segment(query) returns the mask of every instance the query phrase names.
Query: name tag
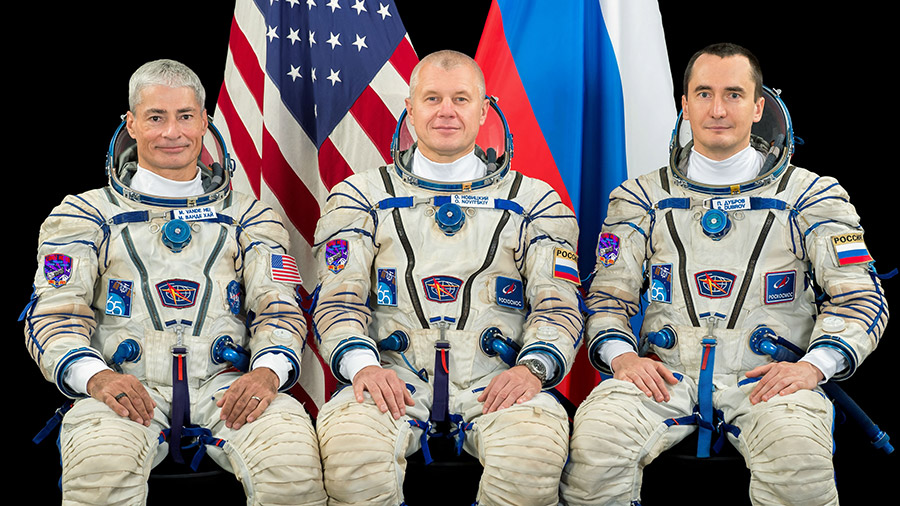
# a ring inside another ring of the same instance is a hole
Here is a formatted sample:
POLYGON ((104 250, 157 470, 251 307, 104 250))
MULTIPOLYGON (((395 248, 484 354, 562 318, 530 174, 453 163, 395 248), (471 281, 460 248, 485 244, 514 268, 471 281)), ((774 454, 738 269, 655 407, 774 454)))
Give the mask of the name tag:
POLYGON ((193 221, 213 219, 216 218, 216 213, 212 207, 200 207, 196 208, 180 209, 173 210, 173 217, 185 221, 193 221))
POLYGON ((494 198, 487 196, 455 194, 451 196, 451 202, 461 207, 469 207, 492 208, 494 207, 494 198))
POLYGON ((712 202, 712 208, 724 211, 749 210, 751 208, 750 197, 745 196, 743 197, 738 197, 714 199, 712 202))

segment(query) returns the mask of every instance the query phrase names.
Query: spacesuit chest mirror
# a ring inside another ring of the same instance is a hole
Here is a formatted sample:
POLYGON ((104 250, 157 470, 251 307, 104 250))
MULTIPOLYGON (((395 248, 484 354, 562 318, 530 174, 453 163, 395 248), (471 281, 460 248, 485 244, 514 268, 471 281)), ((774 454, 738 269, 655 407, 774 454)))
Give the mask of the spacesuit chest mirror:
POLYGON ((791 121, 788 111, 780 96, 780 90, 774 90, 764 86, 763 91, 765 103, 761 120, 753 125, 751 131, 751 145, 767 153, 766 159, 756 178, 739 185, 740 187, 707 185, 686 179, 684 169, 693 144, 690 122, 683 119, 683 114, 679 113, 670 143, 670 152, 669 163, 678 183, 698 191, 715 194, 730 194, 748 191, 765 185, 775 179, 788 167, 795 143, 791 121))
POLYGON ((408 124, 406 109, 402 112, 393 136, 391 147, 394 166, 401 178, 408 183, 430 190, 437 191, 456 192, 476 190, 496 183, 508 173, 513 152, 513 139, 507 122, 497 103, 497 97, 488 97, 490 106, 485 123, 480 127, 476 142, 475 154, 487 165, 486 175, 479 179, 449 183, 426 179, 413 174, 412 162, 417 140, 414 128, 408 124))
POLYGON ((125 121, 122 121, 115 131, 111 140, 106 158, 106 172, 111 186, 116 192, 129 199, 153 205, 161 205, 171 207, 188 207, 207 204, 226 196, 230 190, 230 183, 234 170, 234 163, 229 154, 223 138, 214 125, 210 116, 207 134, 203 138, 203 146, 198 161, 204 190, 204 194, 193 199, 169 198, 143 194, 130 188, 131 179, 137 170, 137 144, 125 127, 125 121))

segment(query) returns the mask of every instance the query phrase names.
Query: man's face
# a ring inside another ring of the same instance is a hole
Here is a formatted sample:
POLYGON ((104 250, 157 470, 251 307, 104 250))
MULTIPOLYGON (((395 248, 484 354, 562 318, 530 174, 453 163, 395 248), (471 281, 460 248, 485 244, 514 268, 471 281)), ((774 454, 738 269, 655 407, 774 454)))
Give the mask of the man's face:
POLYGON ((126 114, 126 127, 130 135, 137 141, 138 161, 140 166, 168 179, 179 180, 189 180, 195 176, 197 160, 202 148, 202 138, 208 127, 207 113, 197 101, 194 91, 188 87, 180 87, 174 88, 162 85, 147 86, 142 90, 140 103, 131 111, 126 114))
POLYGON ((467 65, 459 65, 449 70, 444 70, 429 63, 420 68, 414 95, 406 100, 406 104, 409 121, 414 127, 418 140, 418 150, 430 160, 442 163, 454 161, 473 150, 477 133, 487 117, 489 103, 479 92, 478 80, 475 70, 467 65))
POLYGON ((752 78, 750 64, 746 57, 738 55, 724 58, 704 53, 694 63, 687 89, 682 98, 683 119, 690 121, 695 151, 713 160, 723 160, 746 148, 749 144, 752 124, 760 120, 763 110, 764 98, 754 99, 755 84, 752 78))

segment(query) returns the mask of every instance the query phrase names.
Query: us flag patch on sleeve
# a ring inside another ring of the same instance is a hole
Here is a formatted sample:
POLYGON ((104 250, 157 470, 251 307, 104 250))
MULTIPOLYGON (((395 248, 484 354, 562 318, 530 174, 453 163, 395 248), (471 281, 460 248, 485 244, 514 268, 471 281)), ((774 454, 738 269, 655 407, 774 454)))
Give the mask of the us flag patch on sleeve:
POLYGON ((273 280, 279 282, 300 284, 302 281, 297 264, 293 257, 288 255, 272 254, 270 263, 271 267, 271 275, 273 280))
POLYGON ((835 252, 838 265, 842 266, 863 263, 874 261, 868 251, 863 239, 863 234, 858 232, 852 232, 833 236, 830 239, 835 252))

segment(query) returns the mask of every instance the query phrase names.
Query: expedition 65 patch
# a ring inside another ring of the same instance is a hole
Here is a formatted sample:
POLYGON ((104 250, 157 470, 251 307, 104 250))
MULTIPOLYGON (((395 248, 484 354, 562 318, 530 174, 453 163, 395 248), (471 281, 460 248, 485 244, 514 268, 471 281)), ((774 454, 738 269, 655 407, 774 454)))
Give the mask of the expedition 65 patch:
POLYGON ((108 283, 105 314, 128 318, 131 316, 131 312, 133 291, 133 281, 110 279, 108 283))
POLYGON ((51 286, 58 288, 65 285, 71 277, 73 261, 71 257, 63 254, 49 254, 44 256, 44 274, 46 279, 51 286))
POLYGON ((397 294, 396 269, 392 268, 377 268, 377 304, 384 306, 397 306, 397 294))
POLYGON ((673 266, 670 264, 656 264, 651 266, 650 271, 650 279, 648 291, 648 297, 651 302, 658 302, 672 304, 672 270, 673 266))

